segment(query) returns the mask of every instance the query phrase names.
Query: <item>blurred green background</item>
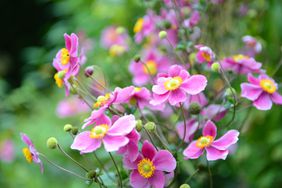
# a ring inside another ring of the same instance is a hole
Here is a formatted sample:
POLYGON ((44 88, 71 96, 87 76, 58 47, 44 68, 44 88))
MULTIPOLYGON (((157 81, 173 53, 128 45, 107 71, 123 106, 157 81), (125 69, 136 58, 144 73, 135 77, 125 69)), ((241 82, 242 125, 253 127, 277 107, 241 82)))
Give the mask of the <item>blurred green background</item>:
MULTIPOLYGON (((0 161, 0 187, 63 187, 88 187, 84 182, 58 170, 45 163, 45 174, 40 174, 39 167, 33 164, 28 164, 23 157, 21 150, 24 145, 20 140, 19 133, 24 132, 30 136, 38 150, 45 154, 51 159, 64 166, 77 172, 84 174, 59 152, 48 150, 45 144, 46 140, 49 136, 55 136, 66 150, 73 155, 78 157, 77 153, 68 149, 73 140, 62 130, 65 124, 70 123, 79 127, 88 113, 70 118, 59 118, 56 114, 56 107, 59 101, 64 98, 64 91, 57 88, 54 83, 53 78, 54 70, 51 63, 57 51, 64 45, 63 33, 82 32, 91 40, 93 47, 88 54, 88 65, 99 65, 103 70, 106 77, 111 77, 110 86, 124 86, 130 84, 130 75, 126 69, 132 57, 137 53, 135 49, 121 57, 112 58, 108 56, 108 52, 100 47, 100 34, 107 25, 116 25, 125 27, 133 37, 132 29, 137 19, 145 14, 146 7, 155 4, 153 0, 148 4, 137 0, 32 0, 22 1, 18 0, 14 1, 0 1, 1 36, 0 54, 0 149, 4 149, 4 144, 8 139, 11 143, 14 153, 12 159, 0 161)), ((281 58, 282 32, 282 0, 263 0, 245 1, 226 0, 223 4, 209 7, 200 26, 206 32, 202 42, 212 47, 219 56, 234 54, 242 46, 241 37, 247 34, 257 37, 263 45, 263 52, 257 57, 269 74, 274 71, 281 58), (238 14, 242 5, 247 6, 247 12, 243 15, 238 14)), ((213 164, 214 187, 282 187, 282 126, 281 107, 274 105, 271 111, 261 112, 252 108, 241 135, 237 152, 225 161, 220 161, 213 164)), ((191 182, 191 187, 205 187, 209 181, 205 181, 206 172, 200 172, 191 182)), ((86 156, 89 162, 81 161, 87 164, 91 164, 95 170, 95 164, 92 156, 86 156)), ((282 77, 281 68, 275 76, 276 82, 281 83, 282 77)))

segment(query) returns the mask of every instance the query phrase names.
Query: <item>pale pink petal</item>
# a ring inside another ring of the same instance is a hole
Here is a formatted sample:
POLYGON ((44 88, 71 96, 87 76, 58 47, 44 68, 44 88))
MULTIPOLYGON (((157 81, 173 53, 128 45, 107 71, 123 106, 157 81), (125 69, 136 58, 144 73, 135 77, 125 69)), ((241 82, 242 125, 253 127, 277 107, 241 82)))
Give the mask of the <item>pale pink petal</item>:
POLYGON ((183 151, 183 154, 186 158, 191 159, 195 159, 200 157, 203 153, 203 149, 200 148, 196 146, 196 142, 198 141, 194 141, 192 142, 191 142, 187 148, 183 151))
POLYGON ((123 136, 112 136, 106 135, 103 139, 103 143, 106 151, 109 152, 116 151, 123 146, 125 146, 129 141, 129 139, 127 137, 123 136))
POLYGON ((248 74, 247 78, 248 76, 248 80, 251 84, 258 85, 259 85, 260 82, 258 78, 254 77, 252 74, 248 74))
POLYGON ((165 184, 165 177, 163 172, 161 171, 156 170, 154 173, 154 175, 150 178, 148 179, 153 188, 163 188, 165 184))
POLYGON ((194 95, 198 94, 204 90, 207 84, 207 80, 205 76, 201 75, 194 75, 190 77, 189 77, 186 82, 185 82, 181 85, 181 89, 182 88, 189 94, 194 95))
POLYGON ((176 167, 176 161, 172 154, 166 150, 161 150, 157 152, 153 159, 153 163, 156 168, 156 170, 164 171, 169 172, 173 171, 176 167))
POLYGON ((210 161, 221 159, 225 160, 228 154, 228 150, 219 150, 213 147, 208 147, 206 148, 205 148, 207 152, 207 160, 210 161))
POLYGON ((142 153, 144 157, 145 158, 149 158, 147 159, 153 160, 154 156, 156 155, 157 151, 151 143, 150 144, 147 140, 145 141, 144 142, 142 148, 142 153))
POLYGON ((183 79, 181 80, 185 80, 190 76, 189 73, 185 70, 181 70, 179 76, 183 79))
POLYGON ((71 144, 71 149, 75 149, 80 151, 84 153, 92 152, 93 151, 100 147, 101 143, 101 141, 97 139, 94 139, 90 137, 90 131, 86 131, 77 135, 74 140, 72 146, 71 144))
POLYGON ((157 94, 159 95, 166 94, 164 93, 168 92, 165 88, 163 84, 158 84, 160 85, 155 85, 152 87, 152 91, 157 94))
POLYGON ((108 130, 107 135, 116 136, 123 136, 130 133, 135 127, 136 123, 135 118, 133 115, 127 115, 120 118, 116 121, 115 122, 112 127, 108 130))
POLYGON ((155 105, 153 106, 159 105, 165 102, 169 97, 170 96, 170 92, 168 92, 162 95, 153 94, 153 98, 150 102, 150 104, 155 105))
POLYGON ((272 94, 271 97, 272 101, 276 104, 280 104, 281 106, 282 102, 282 96, 277 92, 276 92, 272 94))
POLYGON ((219 150, 227 150, 231 145, 235 144, 238 140, 239 132, 236 130, 231 130, 229 131, 221 137, 213 142, 211 146, 219 150))
POLYGON ((181 70, 184 69, 180 66, 178 65, 174 65, 170 67, 168 71, 169 76, 171 77, 175 77, 179 75, 181 70))
POLYGON ((148 179, 143 178, 139 173, 137 170, 133 170, 130 175, 130 183, 132 187, 137 188, 149 188, 150 186, 148 179))
POLYGON ((253 104, 257 109, 262 110, 267 110, 271 109, 272 105, 272 102, 269 94, 265 93, 262 93, 253 103, 253 104))
POLYGON ((172 105, 176 105, 185 101, 187 97, 186 96, 185 92, 181 89, 176 89, 178 90, 171 91, 170 94, 169 98, 167 99, 169 99, 169 103, 172 105))
POLYGON ((33 146, 33 144, 29 137, 25 134, 24 133, 20 133, 21 138, 23 142, 24 142, 29 146, 33 146))
POLYGON ((253 101, 254 100, 255 100, 260 96, 263 91, 259 86, 247 83, 242 83, 241 86, 242 93, 241 96, 253 101))
POLYGON ((205 125, 203 129, 203 136, 213 136, 211 137, 215 138, 217 133, 217 128, 216 126, 212 121, 208 120, 205 125))
POLYGON ((77 52, 78 48, 77 50, 78 46, 78 38, 76 34, 72 33, 71 36, 71 47, 70 52, 72 56, 77 56, 77 52))

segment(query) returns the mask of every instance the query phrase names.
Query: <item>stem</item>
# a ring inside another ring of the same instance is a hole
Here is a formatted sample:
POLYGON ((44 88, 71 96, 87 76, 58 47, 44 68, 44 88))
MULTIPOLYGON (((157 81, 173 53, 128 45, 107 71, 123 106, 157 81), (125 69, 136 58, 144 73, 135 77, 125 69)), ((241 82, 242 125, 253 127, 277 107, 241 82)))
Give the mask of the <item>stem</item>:
POLYGON ((183 137, 179 145, 177 147, 177 151, 180 147, 180 146, 184 144, 186 136, 187 129, 186 124, 186 119, 183 107, 183 105, 184 104, 180 103, 180 108, 182 112, 183 119, 184 123, 184 132, 183 137))
MULTIPOLYGON (((184 66, 185 64, 185 63, 181 56, 176 52, 175 53, 177 57, 184 66)), ((173 50, 174 52, 174 47, 168 38, 166 37, 167 40, 169 44, 173 50)))
POLYGON ((119 177, 120 187, 123 188, 122 179, 120 172, 116 163, 111 153, 109 152, 108 152, 113 162, 116 169, 117 173, 119 177))
POLYGON ((157 151, 158 151, 158 149, 155 144, 149 132, 144 128, 145 131, 149 138, 151 142, 154 146, 157 151))
POLYGON ((207 159, 207 164, 209 176, 210 188, 213 188, 213 183, 212 174, 209 162, 207 159))
POLYGON ((93 152, 93 154, 98 163, 99 163, 100 167, 105 173, 108 177, 110 179, 113 181, 115 180, 109 175, 109 174, 104 167, 103 163, 102 163, 95 152, 93 152))
POLYGON ((199 169, 196 169, 194 173, 189 176, 184 182, 186 183, 187 181, 187 183, 191 180, 194 175, 196 175, 199 171, 199 169))

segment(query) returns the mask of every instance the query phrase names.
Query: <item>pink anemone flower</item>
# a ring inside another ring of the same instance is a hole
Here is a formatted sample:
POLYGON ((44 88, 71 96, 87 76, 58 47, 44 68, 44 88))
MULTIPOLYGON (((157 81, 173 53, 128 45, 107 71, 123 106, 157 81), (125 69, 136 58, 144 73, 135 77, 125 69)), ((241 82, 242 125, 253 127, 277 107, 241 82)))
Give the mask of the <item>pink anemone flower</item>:
POLYGON ((26 134, 22 133, 20 133, 21 138, 24 143, 27 144, 27 147, 23 148, 22 151, 26 159, 29 163, 33 162, 40 165, 40 168, 42 174, 44 170, 42 161, 40 160, 38 151, 36 149, 33 144, 31 140, 26 134))
POLYGON ((250 100, 253 101, 253 104, 257 109, 262 110, 267 110, 271 109, 273 103, 280 105, 282 105, 282 96, 277 92, 278 90, 278 86, 276 82, 271 78, 266 75, 261 75, 257 78, 250 74, 249 73, 248 78, 249 83, 242 83, 241 85, 241 89, 242 91, 241 96, 250 100))
POLYGON ((90 131, 86 131, 82 132, 76 136, 72 145, 71 144, 71 148, 78 150, 82 153, 89 153, 94 151, 100 147, 103 142, 104 147, 107 152, 117 151, 122 147, 128 144, 129 140, 126 136, 128 134, 134 129, 136 124, 134 115, 128 115, 118 118, 113 124, 110 118, 104 115, 103 114, 104 118, 97 122, 95 126, 90 131))
POLYGON ((215 58, 215 55, 213 51, 207 46, 202 45, 200 44, 201 45, 196 45, 195 48, 199 50, 198 51, 196 55, 196 58, 199 63, 208 63, 208 65, 210 65, 214 62, 215 58))
POLYGON ((211 104, 210 105, 206 107, 201 111, 201 115, 202 115, 207 119, 208 119, 218 122, 216 121, 220 121, 223 117, 224 118, 227 112, 228 112, 228 108, 227 110, 223 105, 211 104))
POLYGON ((124 166, 132 171, 130 175, 130 184, 135 188, 148 188, 152 187, 157 188, 164 188, 166 181, 165 173, 169 173, 174 171, 176 167, 176 160, 170 152, 166 150, 161 150, 157 151, 152 144, 151 145, 148 141, 144 141, 141 153, 134 162, 130 161, 128 158, 124 157, 124 166))
POLYGON ((202 134, 204 134, 198 140, 194 141, 191 142, 187 148, 183 151, 184 156, 188 159, 196 159, 200 157, 203 154, 204 150, 208 153, 207 154, 206 156, 208 161, 211 161, 221 159, 225 160, 229 152, 229 147, 234 144, 238 141, 239 132, 236 130, 230 130, 221 137, 219 139, 215 140, 217 132, 217 128, 213 122, 209 120, 204 126, 202 134))
MULTIPOLYGON (((198 129, 199 128, 199 124, 197 120, 194 118, 192 119, 186 120, 186 132, 184 140, 186 143, 191 142, 193 139, 194 135, 198 129)), ((180 139, 182 140, 184 136, 185 129, 184 125, 185 126, 184 122, 180 122, 176 124, 177 128, 177 132, 179 136, 180 139)))
POLYGON ((169 68, 168 73, 169 74, 159 74, 158 77, 157 81, 157 85, 154 85, 152 89, 153 93, 153 99, 151 102, 152 105, 158 105, 163 103, 167 101, 172 105, 179 105, 179 103, 186 101, 187 97, 187 94, 191 95, 195 95, 198 94, 204 90, 207 84, 207 80, 205 76, 201 75, 194 75, 190 76, 188 72, 180 66, 178 65, 174 65, 169 68))

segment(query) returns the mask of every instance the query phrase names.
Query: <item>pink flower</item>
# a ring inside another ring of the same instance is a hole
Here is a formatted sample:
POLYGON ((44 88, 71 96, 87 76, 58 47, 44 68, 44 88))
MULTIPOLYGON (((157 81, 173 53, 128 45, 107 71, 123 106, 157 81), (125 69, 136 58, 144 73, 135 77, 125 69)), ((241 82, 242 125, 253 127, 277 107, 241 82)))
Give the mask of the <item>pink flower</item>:
MULTIPOLYGON (((199 124, 197 120, 193 118, 193 119, 186 120, 186 134, 184 140, 186 142, 191 142, 193 139, 195 133, 198 129, 199 128, 199 124)), ((184 122, 180 122, 176 124, 177 128, 177 132, 179 136, 179 138, 182 140, 183 139, 185 130, 184 129, 184 122)))
POLYGON ((196 75, 190 76, 188 72, 180 66, 178 65, 174 65, 169 68, 168 73, 169 74, 159 74, 158 77, 157 81, 157 85, 154 85, 152 89, 153 93, 153 99, 150 104, 157 105, 161 104, 167 101, 172 105, 179 105, 179 103, 186 101, 187 97, 187 94, 191 95, 195 95, 198 94, 204 90, 207 84, 207 80, 205 76, 201 75, 196 75))
POLYGON ((89 153, 94 151, 100 147, 103 142, 104 147, 107 152, 117 151, 122 147, 128 144, 129 140, 126 136, 135 128, 135 117, 132 115, 128 115, 121 117, 112 124, 112 122, 110 118, 102 114, 102 117, 90 131, 86 131, 82 132, 76 136, 72 145, 71 144, 71 148, 81 151, 81 153, 89 153))
POLYGON ((197 11, 193 11, 189 19, 184 20, 183 24, 185 28, 186 27, 189 28, 193 28, 195 26, 199 23, 201 16, 200 18, 200 13, 197 11))
POLYGON ((205 125, 202 132, 203 136, 201 137, 196 141, 191 142, 187 148, 183 151, 184 156, 188 159, 194 159, 198 158, 203 154, 204 150, 207 152, 207 160, 210 161, 221 159, 225 160, 229 152, 229 147, 234 144, 238 141, 239 132, 236 130, 230 130, 221 137, 219 139, 215 140, 217 132, 217 128, 213 122, 209 120, 205 125))
POLYGON ((271 109, 273 101, 276 104, 282 105, 282 96, 277 92, 278 88, 278 86, 274 80, 266 75, 261 75, 257 78, 250 74, 249 73, 248 78, 249 83, 242 83, 241 86, 242 93, 241 96, 250 100, 253 101, 253 104, 257 109, 262 110, 267 110, 271 109))
POLYGON ((167 70, 169 66, 169 59, 161 54, 157 50, 153 49, 155 50, 149 49, 151 50, 146 50, 142 56, 142 62, 138 62, 132 61, 129 68, 130 71, 133 75, 133 83, 138 86, 141 86, 146 84, 150 81, 151 77, 153 77, 158 73, 163 72, 167 70))
POLYGON ((230 70, 236 73, 241 74, 256 73, 260 73, 262 64, 257 62, 256 61, 255 59, 245 55, 240 54, 230 57, 226 58, 221 61, 221 65, 224 70, 230 70))
POLYGON ((199 63, 205 63, 205 62, 209 64, 210 65, 212 64, 215 59, 215 55, 211 49, 211 48, 208 47, 203 45, 197 45, 195 46, 198 50, 198 51, 196 55, 196 58, 199 63))
POLYGON ((184 107, 188 109, 190 104, 193 103, 197 103, 202 107, 208 104, 208 101, 206 97, 202 91, 201 93, 194 95, 189 95, 187 96, 187 100, 184 105, 184 107))
POLYGON ((252 57, 261 52, 262 48, 262 47, 261 43, 257 41, 254 37, 247 35, 248 36, 244 36, 242 39, 245 44, 245 52, 247 55, 252 57))
POLYGON ((22 150, 24 155, 26 159, 29 163, 33 162, 40 165, 40 168, 42 174, 44 169, 43 167, 43 164, 40 159, 39 157, 39 153, 38 153, 29 137, 25 134, 24 133, 20 133, 21 138, 24 143, 27 144, 27 147, 23 148, 23 150, 22 150))
POLYGON ((124 157, 124 166, 132 171, 130 175, 130 183, 132 187, 137 188, 148 188, 152 187, 157 188, 164 188, 166 180, 165 173, 173 172, 176 167, 176 161, 173 156, 169 151, 165 150, 161 150, 157 151, 152 144, 151 145, 148 141, 144 141, 142 148, 141 154, 139 154, 138 158, 133 162, 128 159, 129 158, 124 157))
POLYGON ((14 143, 10 139, 6 139, 0 142, 0 160, 7 162, 9 162, 13 161, 15 153, 14 143))
POLYGON ((201 111, 201 115, 202 115, 207 119, 209 119, 215 121, 220 121, 226 114, 228 110, 224 107, 225 106, 214 104, 212 104, 208 106, 201 111))

